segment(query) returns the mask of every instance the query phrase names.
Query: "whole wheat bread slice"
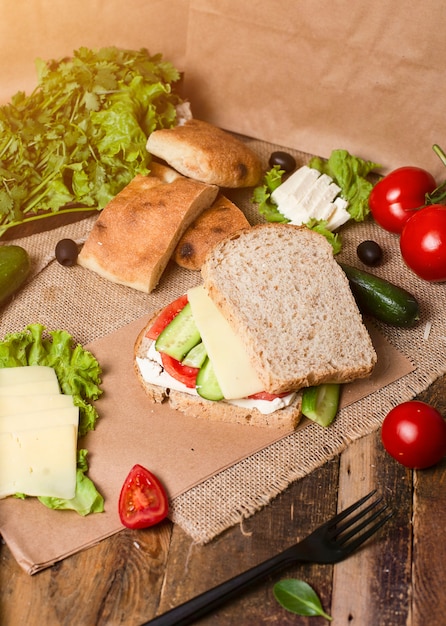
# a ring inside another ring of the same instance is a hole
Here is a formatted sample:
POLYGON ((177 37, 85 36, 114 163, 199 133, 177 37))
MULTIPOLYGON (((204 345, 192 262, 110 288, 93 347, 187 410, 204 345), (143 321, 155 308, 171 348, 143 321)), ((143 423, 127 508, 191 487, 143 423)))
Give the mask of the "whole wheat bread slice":
POLYGON ((266 392, 277 393, 328 382, 342 383, 369 376, 376 362, 376 354, 344 273, 334 258, 331 246, 323 236, 306 228, 287 224, 264 224, 240 232, 218 244, 207 257, 201 268, 204 284, 210 296, 243 341, 266 392))

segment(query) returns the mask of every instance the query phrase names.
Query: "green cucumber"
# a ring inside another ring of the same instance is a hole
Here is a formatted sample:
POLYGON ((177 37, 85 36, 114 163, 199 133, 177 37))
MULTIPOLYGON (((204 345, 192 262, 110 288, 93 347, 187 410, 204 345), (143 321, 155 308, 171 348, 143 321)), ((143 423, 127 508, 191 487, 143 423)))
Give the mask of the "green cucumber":
POLYGON ((217 401, 224 399, 224 397, 215 374, 215 371, 209 358, 207 357, 203 365, 199 370, 196 381, 196 391, 201 397, 208 400, 217 401))
POLYGON ((301 410, 303 415, 316 422, 322 426, 327 427, 333 420, 337 413, 339 405, 341 385, 333 383, 326 383, 318 386, 309 387, 304 389, 302 396, 302 405, 301 410))
POLYGON ((400 327, 413 327, 419 319, 419 304, 415 297, 406 290, 378 276, 342 263, 339 264, 348 278, 352 292, 359 308, 363 313, 368 314, 387 324, 400 327))
POLYGON ((179 361, 182 361, 186 354, 201 341, 201 337, 193 317, 190 303, 187 303, 184 307, 162 331, 156 340, 155 347, 158 352, 162 352, 174 358, 179 361))
POLYGON ((189 351, 186 355, 182 361, 182 364, 191 367, 197 368, 201 368, 207 356, 207 352, 204 343, 200 342, 189 351))
POLYGON ((31 267, 30 259, 26 250, 20 246, 14 245, 2 245, 0 248, 0 305, 9 299, 25 282, 30 275, 31 267))

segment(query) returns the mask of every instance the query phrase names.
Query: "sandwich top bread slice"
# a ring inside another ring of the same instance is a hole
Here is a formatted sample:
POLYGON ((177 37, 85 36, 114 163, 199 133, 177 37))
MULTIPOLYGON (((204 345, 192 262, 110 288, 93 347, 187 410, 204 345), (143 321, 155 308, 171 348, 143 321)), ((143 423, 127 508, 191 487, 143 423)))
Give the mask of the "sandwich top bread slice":
POLYGON ((331 246, 323 236, 306 228, 285 224, 264 224, 242 231, 218 244, 208 256, 201 268, 204 285, 209 295, 240 338, 266 391, 276 393, 329 382, 345 383, 370 374, 376 362, 376 353, 349 286, 348 279, 334 258, 331 246))
POLYGON ((149 153, 163 160, 183 175, 203 182, 229 188, 248 187, 258 185, 263 173, 262 165, 259 157, 245 144, 234 136, 211 124, 197 119, 190 119, 183 124, 172 128, 156 130, 150 134, 146 146, 149 153))
POLYGON ((346 277, 334 259, 331 247, 322 236, 303 227, 269 224, 241 231, 216 245, 208 255, 202 267, 204 284, 189 290, 187 294, 168 307, 142 330, 135 344, 135 366, 137 374, 150 398, 157 402, 167 401, 176 409, 200 417, 277 427, 282 426, 295 427, 301 416, 301 388, 328 382, 346 382, 369 375, 376 361, 376 354, 353 297, 346 277), (181 336, 203 342, 207 357, 198 374, 181 371, 177 378, 178 366, 182 369, 182 357, 177 361, 171 379, 172 367, 164 358, 159 325, 164 316, 163 324, 173 319, 168 328, 181 328, 181 336), (201 376, 210 361, 221 394, 214 397, 203 393, 207 377, 201 376), (183 322, 176 324, 180 317, 179 309, 185 311, 185 301, 190 305, 187 318, 192 324, 185 333, 183 322), (193 375, 189 390, 177 383, 184 374, 193 375))
MULTIPOLYGON (((182 176, 168 177, 168 182, 157 176, 146 176, 138 175, 104 208, 95 223, 78 257, 79 264, 95 272, 107 280, 149 293, 156 287, 181 237, 192 222, 207 208, 213 204, 218 192, 218 187, 186 178, 182 176)), ((160 175, 165 176, 165 170, 157 170, 160 175)))

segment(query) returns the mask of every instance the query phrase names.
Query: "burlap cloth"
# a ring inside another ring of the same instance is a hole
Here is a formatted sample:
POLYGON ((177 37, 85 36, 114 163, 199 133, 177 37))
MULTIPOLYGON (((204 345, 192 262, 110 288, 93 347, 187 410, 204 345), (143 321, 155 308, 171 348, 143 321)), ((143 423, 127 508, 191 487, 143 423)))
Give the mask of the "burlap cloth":
MULTIPOLYGON (((175 498, 171 504, 171 519, 178 524, 198 543, 206 543, 224 530, 256 512, 289 485, 340 453, 350 442, 379 428, 385 415, 392 406, 412 398, 425 389, 438 377, 446 372, 446 325, 445 318, 446 292, 444 284, 430 284, 417 278, 405 268, 400 256, 397 237, 382 230, 369 219, 364 224, 353 224, 342 229, 343 249, 338 259, 360 266, 356 253, 356 245, 366 239, 376 239, 384 249, 384 262, 374 272, 412 292, 419 300, 421 308, 421 322, 413 329, 399 329, 380 324, 376 324, 389 341, 415 365, 414 371, 384 388, 341 410, 334 423, 327 430, 312 423, 214 476, 175 498)), ((7 242, 17 243, 27 249, 33 261, 33 278, 1 312, 0 336, 20 330, 32 322, 40 322, 50 329, 62 328, 71 333, 76 341, 85 345, 112 332, 167 303, 190 287, 201 282, 199 273, 183 270, 172 264, 165 273, 157 289, 149 295, 105 281, 81 267, 64 268, 54 260, 54 248, 59 239, 67 236, 82 244, 97 217, 95 213, 83 221, 46 232, 7 242)), ((251 225, 262 221, 251 201, 252 190, 226 192, 228 196, 244 210, 251 225)), ((263 159, 266 168, 270 152, 278 147, 258 141, 245 139, 263 159)), ((300 165, 307 163, 310 156, 291 150, 300 165)))

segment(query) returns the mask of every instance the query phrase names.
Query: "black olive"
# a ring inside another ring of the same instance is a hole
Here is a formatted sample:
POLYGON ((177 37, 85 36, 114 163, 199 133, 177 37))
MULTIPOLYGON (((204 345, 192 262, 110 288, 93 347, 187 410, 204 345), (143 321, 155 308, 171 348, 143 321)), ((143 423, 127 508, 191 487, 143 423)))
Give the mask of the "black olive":
POLYGON ((366 240, 359 244, 357 248, 357 254, 359 259, 365 264, 369 266, 374 266, 378 265, 381 261, 383 256, 383 252, 379 244, 372 240, 366 240))
POLYGON ((290 154, 286 152, 282 151, 276 151, 271 154, 269 161, 269 165, 271 168, 275 165, 277 165, 286 173, 290 173, 296 169, 296 161, 294 157, 290 154))
POLYGON ((79 253, 77 244, 72 240, 67 238, 59 241, 56 246, 55 251, 55 255, 57 260, 61 265, 69 267, 75 265, 79 253))

